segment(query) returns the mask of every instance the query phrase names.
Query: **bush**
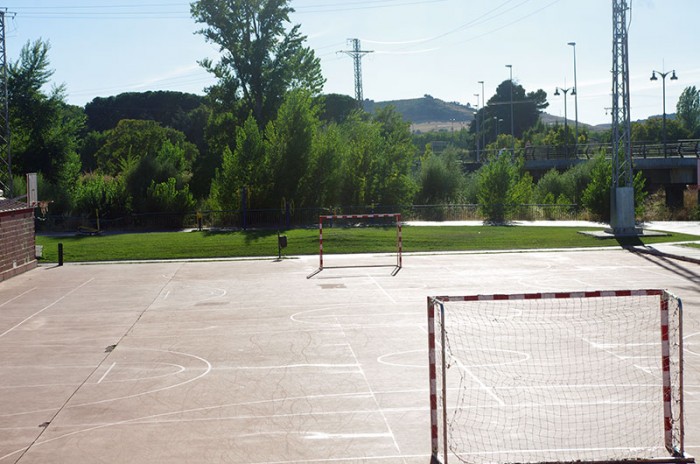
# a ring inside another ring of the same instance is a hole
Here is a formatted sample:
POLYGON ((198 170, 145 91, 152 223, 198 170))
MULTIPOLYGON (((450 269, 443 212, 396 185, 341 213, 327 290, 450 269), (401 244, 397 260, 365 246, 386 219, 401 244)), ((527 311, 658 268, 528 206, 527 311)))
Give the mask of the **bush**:
POLYGON ((498 224, 505 222, 513 215, 515 204, 522 204, 528 202, 527 193, 531 193, 532 179, 528 176, 520 177, 520 164, 513 161, 509 153, 504 153, 493 158, 479 170, 478 185, 478 200, 481 212, 487 222, 498 224))
POLYGON ((85 174, 79 180, 75 190, 75 203, 74 212, 83 215, 92 216, 98 211, 101 216, 106 217, 115 218, 124 215, 129 214, 131 210, 131 200, 126 190, 126 185, 121 177, 104 176, 95 174, 85 174))

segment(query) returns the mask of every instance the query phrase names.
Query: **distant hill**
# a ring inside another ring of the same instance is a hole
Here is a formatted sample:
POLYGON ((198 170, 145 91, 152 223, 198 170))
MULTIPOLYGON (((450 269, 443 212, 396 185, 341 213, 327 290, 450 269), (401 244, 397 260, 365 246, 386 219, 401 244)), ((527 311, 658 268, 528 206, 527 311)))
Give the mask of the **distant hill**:
MULTIPOLYGON (((421 98, 377 102, 370 100, 365 100, 364 109, 368 112, 372 113, 379 109, 390 105, 395 107, 405 120, 411 122, 413 130, 424 132, 433 131, 444 131, 457 130, 462 127, 468 127, 474 119, 476 109, 467 104, 466 106, 456 102, 446 102, 428 95, 421 98)), ((564 124, 564 118, 544 112, 540 117, 545 124, 564 124)), ((579 126, 595 131, 610 128, 609 123, 598 126, 592 126, 579 121, 579 126)), ((573 119, 569 119, 570 124, 574 123, 573 119)))
POLYGON ((441 122, 448 123, 452 121, 462 123, 470 123, 474 118, 475 109, 469 105, 465 106, 455 102, 446 102, 428 95, 423 96, 425 97, 413 99, 376 102, 369 100, 365 100, 364 105, 365 112, 374 113, 377 109, 392 105, 402 115, 405 120, 415 124, 434 122, 441 122))

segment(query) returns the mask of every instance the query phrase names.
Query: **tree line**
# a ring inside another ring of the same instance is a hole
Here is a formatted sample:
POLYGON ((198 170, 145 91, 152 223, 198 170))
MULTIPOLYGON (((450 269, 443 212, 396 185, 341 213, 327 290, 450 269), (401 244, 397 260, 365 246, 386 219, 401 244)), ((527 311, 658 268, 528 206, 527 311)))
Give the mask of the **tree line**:
MULTIPOLYGON (((567 144, 609 138, 609 134, 580 130, 577 142, 570 127, 543 125, 539 116, 548 103, 545 91, 528 92, 522 85, 503 81, 469 128, 450 133, 412 135, 409 124, 391 105, 367 114, 349 96, 321 94, 324 82, 319 61, 296 25, 289 24, 290 1, 199 0, 191 5, 193 19, 203 26, 199 34, 219 48, 219 61, 204 60, 201 64, 218 78, 203 96, 174 92, 129 93, 96 99, 81 108, 67 104, 64 85, 45 90, 52 78, 48 41, 28 42, 8 69, 8 94, 14 172, 39 172, 41 199, 52 201, 51 214, 119 216, 132 213, 187 212, 195 209, 236 210, 243 206, 253 209, 278 208, 281 201, 292 202, 298 207, 321 207, 424 204, 458 202, 479 203, 494 220, 507 219, 509 205, 520 203, 581 203, 604 220, 608 201, 594 200, 609 167, 603 157, 564 173, 554 171, 535 181, 525 170, 517 155, 528 144, 567 144), (475 159, 477 140, 495 154, 479 169, 470 173, 465 167, 475 159), (513 91, 513 124, 515 139, 511 137, 510 85, 513 91), (437 141, 445 142, 446 149, 433 149, 437 141), (476 120, 486 121, 477 131, 476 120)), ((700 98, 695 87, 688 87, 678 102, 678 118, 667 121, 668 139, 699 137, 700 98)), ((657 118, 633 126, 633 138, 662 140, 657 118)), ((23 190, 23 179, 16 178, 14 191, 23 190)), ((637 179, 641 193, 644 179, 637 179)))

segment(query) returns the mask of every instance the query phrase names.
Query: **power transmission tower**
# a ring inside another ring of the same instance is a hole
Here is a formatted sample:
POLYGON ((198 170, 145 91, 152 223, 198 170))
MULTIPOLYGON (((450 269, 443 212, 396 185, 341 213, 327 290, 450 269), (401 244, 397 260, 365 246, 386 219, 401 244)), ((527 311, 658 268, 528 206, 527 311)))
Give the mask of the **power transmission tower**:
POLYGON ((627 13, 629 9, 627 0, 613 0, 613 59, 612 74, 613 78, 612 115, 612 151, 611 226, 612 232, 616 235, 635 235, 639 231, 635 228, 634 207, 634 192, 631 153, 630 92, 629 77, 628 40, 628 30, 627 13))
POLYGON ((5 19, 8 14, 7 10, 0 10, 0 189, 5 197, 12 198, 12 186, 13 182, 12 171, 12 161, 10 139, 10 133, 8 90, 7 61, 6 46, 6 26, 5 19))
POLYGON ((374 51, 362 50, 361 48, 359 39, 356 38, 347 40, 352 43, 353 49, 341 51, 339 51, 352 57, 354 62, 355 97, 358 107, 362 108, 364 98, 363 97, 361 61, 362 57, 367 54, 372 53, 374 51))

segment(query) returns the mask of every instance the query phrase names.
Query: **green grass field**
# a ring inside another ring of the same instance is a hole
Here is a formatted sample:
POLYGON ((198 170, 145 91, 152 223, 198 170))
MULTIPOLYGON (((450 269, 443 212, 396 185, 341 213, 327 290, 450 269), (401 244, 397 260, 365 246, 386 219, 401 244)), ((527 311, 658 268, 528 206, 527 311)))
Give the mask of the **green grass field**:
MULTIPOLYGON (((58 242, 63 244, 65 262, 206 258, 277 256, 277 231, 245 231, 223 232, 196 231, 185 232, 134 233, 93 236, 37 236, 36 243, 43 246, 43 262, 56 262, 58 258, 58 242)), ((597 228, 489 226, 437 226, 419 227, 403 227, 403 252, 461 251, 584 247, 638 245, 668 242, 700 240, 700 236, 682 234, 626 240, 600 239, 578 233, 584 230, 602 230, 597 228)), ((396 250, 396 231, 394 227, 340 228, 324 228, 324 254, 340 253, 389 252, 396 250)), ((282 251, 283 256, 319 254, 318 229, 297 229, 284 232, 288 239, 288 247, 282 251)))

